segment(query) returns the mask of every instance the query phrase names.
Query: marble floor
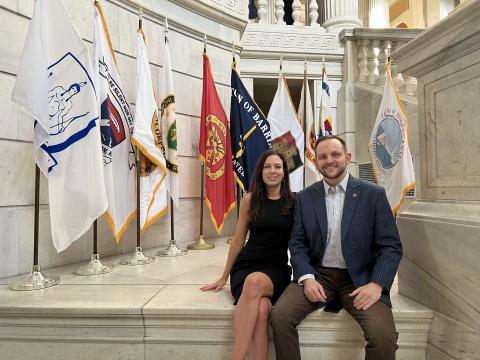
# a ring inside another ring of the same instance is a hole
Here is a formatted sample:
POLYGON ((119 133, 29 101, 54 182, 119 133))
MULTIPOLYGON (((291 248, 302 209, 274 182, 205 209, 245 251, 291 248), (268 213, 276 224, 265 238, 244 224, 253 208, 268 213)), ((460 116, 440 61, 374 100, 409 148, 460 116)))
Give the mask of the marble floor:
MULTIPOLYGON (((169 356, 174 359, 190 359, 193 354, 197 354, 197 359, 226 359, 231 349, 233 337, 232 325, 233 305, 228 286, 218 293, 199 291, 200 286, 218 278, 222 273, 228 249, 225 237, 215 240, 216 247, 212 250, 190 251, 187 255, 173 258, 159 257, 155 263, 143 266, 129 266, 119 265, 120 255, 101 259, 116 265, 112 273, 94 276, 77 276, 73 271, 86 263, 78 263, 45 270, 45 274, 55 274, 61 276, 61 284, 48 289, 23 292, 10 290, 7 285, 18 280, 21 276, 0 279, 0 359, 5 352, 10 353, 9 359, 22 359, 29 355, 27 351, 14 345, 27 340, 31 346, 38 347, 36 359, 155 359, 160 359, 169 356), (110 351, 126 345, 125 343, 135 344, 115 355, 110 351), (67 355, 71 349, 79 349, 75 358, 67 355), (56 351, 50 354, 54 342, 56 351), (93 351, 101 355, 95 358, 93 351)), ((361 359, 363 344, 360 329, 343 310, 340 314, 313 313, 303 327, 301 338, 305 344, 305 355, 319 346, 332 349, 331 356, 324 359, 341 359, 334 350, 337 346, 344 359, 361 359), (346 349, 338 344, 348 344, 346 349), (319 330, 323 335, 318 339, 319 330)), ((405 355, 404 360, 424 359, 428 327, 432 317, 430 310, 394 292, 392 296, 395 318, 400 335, 399 344, 405 355)), ((154 255, 158 249, 145 250, 146 255, 154 255)))

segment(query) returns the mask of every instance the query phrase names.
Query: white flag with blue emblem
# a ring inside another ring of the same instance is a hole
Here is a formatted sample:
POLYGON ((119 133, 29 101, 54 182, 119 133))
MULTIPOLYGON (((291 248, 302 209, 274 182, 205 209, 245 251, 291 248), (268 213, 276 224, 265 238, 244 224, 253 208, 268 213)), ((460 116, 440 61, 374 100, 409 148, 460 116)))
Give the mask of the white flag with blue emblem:
POLYGON ((272 148, 281 152, 285 156, 290 174, 289 177, 292 191, 297 192, 303 189, 304 170, 303 172, 304 148, 305 140, 302 126, 298 120, 296 111, 291 98, 286 80, 280 72, 279 77, 277 90, 275 95, 267 117, 270 126, 272 138, 272 148))
POLYGON ((139 164, 140 178, 140 224, 142 233, 152 224, 167 212, 167 182, 166 178, 168 171, 166 167, 165 150, 162 138, 162 131, 158 115, 158 110, 154 95, 148 58, 143 31, 140 28, 137 33, 137 92, 134 122, 134 131, 132 137, 132 142, 137 146, 140 151, 140 160, 139 164))
POLYGON ((390 72, 390 65, 387 63, 386 72, 387 73, 384 92, 380 107, 371 136, 369 144, 369 150, 377 183, 385 188, 386 194, 393 213, 397 213, 403 201, 405 193, 415 187, 415 177, 413 164, 409 146, 409 124, 399 98, 394 88, 390 72))
POLYGON ((57 251, 63 251, 89 229, 94 220, 104 213, 107 207, 100 139, 97 100, 94 85, 92 81, 92 65, 87 47, 71 23, 63 6, 56 0, 35 0, 34 10, 13 91, 12 99, 32 114, 35 120, 34 142, 35 156, 38 165, 48 179, 51 228, 53 241, 57 251))
POLYGON ((108 206, 105 216, 117 242, 123 234, 136 212, 136 172, 134 148, 131 142, 130 133, 133 129, 133 116, 121 82, 114 51, 111 45, 110 37, 99 1, 95 6, 94 15, 95 19, 94 32, 94 77, 97 90, 100 118, 103 159, 108 206))

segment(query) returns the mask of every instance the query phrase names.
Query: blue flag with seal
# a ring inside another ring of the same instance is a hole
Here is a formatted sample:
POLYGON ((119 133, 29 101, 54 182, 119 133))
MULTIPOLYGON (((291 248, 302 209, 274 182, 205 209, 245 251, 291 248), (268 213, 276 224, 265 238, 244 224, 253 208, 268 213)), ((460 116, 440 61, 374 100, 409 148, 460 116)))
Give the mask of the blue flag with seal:
POLYGON ((232 63, 231 84, 230 132, 231 136, 232 152, 232 158, 235 177, 238 184, 244 193, 248 190, 256 162, 263 152, 271 147, 271 135, 270 126, 266 118, 250 95, 242 82, 236 69, 236 63, 232 63))

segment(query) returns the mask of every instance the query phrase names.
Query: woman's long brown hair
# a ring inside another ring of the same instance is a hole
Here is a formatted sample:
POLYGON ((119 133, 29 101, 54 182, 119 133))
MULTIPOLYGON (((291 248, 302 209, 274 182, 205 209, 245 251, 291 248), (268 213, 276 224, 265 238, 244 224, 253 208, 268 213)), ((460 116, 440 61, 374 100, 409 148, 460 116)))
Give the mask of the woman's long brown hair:
POLYGON ((262 173, 266 159, 270 156, 275 155, 279 157, 282 161, 284 174, 281 182, 280 195, 285 200, 285 204, 282 210, 282 214, 288 214, 294 203, 294 197, 290 189, 289 173, 285 157, 278 151, 270 149, 264 152, 257 162, 250 185, 251 198, 250 205, 250 218, 252 221, 258 218, 262 211, 262 200, 267 197, 266 187, 262 177, 262 173))

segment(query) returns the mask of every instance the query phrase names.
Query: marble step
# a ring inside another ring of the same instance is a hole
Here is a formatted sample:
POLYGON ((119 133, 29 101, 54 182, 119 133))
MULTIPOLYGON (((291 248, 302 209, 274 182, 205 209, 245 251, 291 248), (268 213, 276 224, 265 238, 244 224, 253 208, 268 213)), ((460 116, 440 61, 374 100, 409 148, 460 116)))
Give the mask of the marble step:
MULTIPOLYGON (((220 242, 215 250, 194 252, 180 258, 162 258, 154 264, 139 268, 120 266, 113 273, 90 277, 73 276, 73 270, 81 265, 77 264, 49 270, 62 276, 62 284, 53 288, 30 292, 16 292, 9 290, 7 284, 16 279, 0 279, 0 359, 17 360, 145 360, 175 359, 217 360, 230 358, 233 340, 233 310, 232 299, 228 289, 215 293, 203 293, 198 290, 201 285, 214 279, 221 271, 227 248, 220 242)), ((335 314, 318 311, 310 315, 299 328, 303 359, 342 360, 362 360, 364 343, 360 328, 345 311, 335 314)), ((394 292, 392 296, 394 316, 399 334, 397 360, 424 360, 429 327, 433 315, 432 311, 394 292)), ((118 256, 106 260, 118 263, 118 256)), ((269 359, 275 358, 272 345, 269 359)))

